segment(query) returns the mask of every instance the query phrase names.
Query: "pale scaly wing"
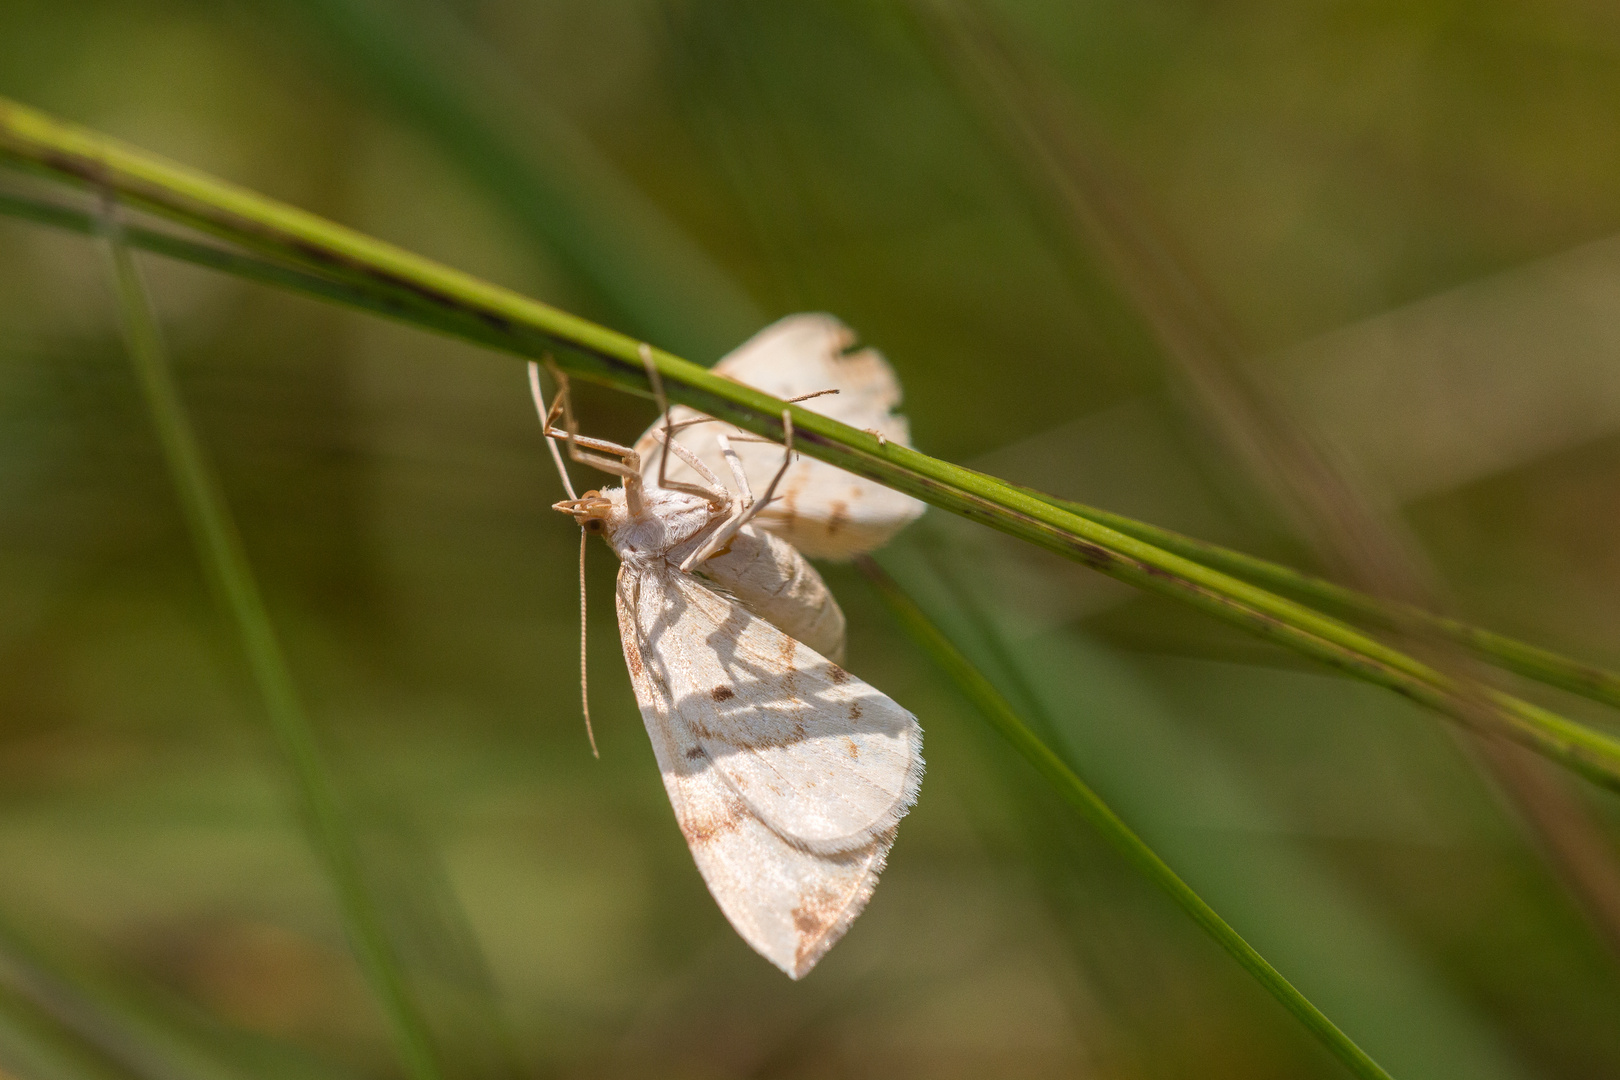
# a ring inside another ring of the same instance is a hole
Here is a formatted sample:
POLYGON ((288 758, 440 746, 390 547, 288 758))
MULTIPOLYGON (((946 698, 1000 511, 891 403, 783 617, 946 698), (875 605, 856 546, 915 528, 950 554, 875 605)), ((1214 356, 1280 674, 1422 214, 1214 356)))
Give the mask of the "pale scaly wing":
MULTIPOLYGON (((785 399, 836 388, 839 392, 805 401, 803 407, 863 430, 880 432, 886 440, 909 446, 909 427, 905 418, 893 411, 901 401, 900 384, 883 355, 869 348, 847 353, 856 335, 835 317, 824 314, 797 314, 771 324, 716 364, 714 372, 785 399)), ((920 501, 843 470, 803 457, 790 466, 777 490, 777 499, 755 520, 812 558, 847 559, 880 546, 925 509, 920 501)), ((725 483, 731 477, 715 439, 719 433, 737 434, 730 426, 711 421, 678 431, 677 440, 695 452, 725 483)), ((761 496, 783 460, 780 446, 736 441, 735 446, 755 494, 761 496)), ((656 484, 662 452, 650 428, 636 444, 648 484, 656 484)), ((693 483, 696 472, 672 454, 666 466, 666 478, 693 483)), ((702 415, 680 405, 671 414, 676 426, 702 415)))
POLYGON ((757 618, 677 571, 643 571, 622 567, 617 598, 626 661, 671 803, 699 870, 728 920, 749 944, 791 976, 798 979, 840 938, 870 897, 896 830, 921 778, 920 731, 913 718, 884 697, 757 618), (822 690, 857 688, 825 699, 822 690), (825 850, 809 851, 805 834, 825 850))
POLYGON ((700 563, 694 572, 753 613, 836 664, 844 659, 846 620, 837 602, 817 571, 792 545, 769 532, 745 525, 721 552, 700 563))

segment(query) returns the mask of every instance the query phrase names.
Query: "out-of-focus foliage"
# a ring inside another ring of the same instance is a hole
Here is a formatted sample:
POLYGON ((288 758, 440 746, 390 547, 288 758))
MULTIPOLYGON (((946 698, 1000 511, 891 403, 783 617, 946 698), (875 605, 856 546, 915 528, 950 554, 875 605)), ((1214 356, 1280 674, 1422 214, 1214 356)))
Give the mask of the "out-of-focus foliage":
MULTIPOLYGON (((930 772, 869 912, 805 983, 789 984, 738 941, 705 893, 670 815, 610 630, 611 557, 591 552, 593 702, 602 761, 590 759, 576 713, 575 531, 547 508, 557 491, 516 363, 154 259, 146 266, 189 404, 215 458, 305 697, 335 759, 397 937, 435 1018, 452 1075, 1330 1076, 1335 1069, 1263 994, 1054 802, 901 638, 855 574, 828 572, 851 620, 850 666, 922 717, 930 772)), ((1297 555, 1170 393, 1154 357, 1111 338, 1010 164, 974 120, 904 6, 471 0, 7 2, 0 10, 0 91, 708 360, 780 313, 830 309, 888 354, 902 376, 918 445, 1022 482, 1255 551, 1297 555), (732 300, 712 311, 652 304, 634 290, 673 250, 700 257, 732 300), (591 211, 572 234, 519 204, 547 185, 591 211), (658 220, 646 252, 603 222, 658 220), (578 184, 581 148, 625 189, 578 184), (442 105, 461 94, 490 142, 442 105)), ((1620 561, 1613 555, 1620 462, 1620 136, 1620 22, 1590 4, 1428 3, 1376 6, 1001 3, 988 10, 1031 63, 1041 65, 1238 329, 1254 371, 1404 516, 1463 613, 1599 661, 1620 661, 1620 561)), ((121 344, 100 254, 89 243, 0 221, 0 922, 0 1066, 21 1076, 392 1075, 398 1070, 310 853, 236 646, 208 596, 121 344)), ((1459 746, 1428 716, 1000 538, 930 516, 888 554, 888 564, 1050 724, 1079 771, 1303 989, 1400 1077, 1603 1076, 1620 1069, 1617 966, 1459 746)), ((592 433, 625 440, 651 419, 645 402, 585 390, 580 410, 592 433)), ((1579 792, 1615 842, 1614 801, 1579 792)), ((1616 731, 1614 718, 1562 698, 1555 703, 1616 731)))

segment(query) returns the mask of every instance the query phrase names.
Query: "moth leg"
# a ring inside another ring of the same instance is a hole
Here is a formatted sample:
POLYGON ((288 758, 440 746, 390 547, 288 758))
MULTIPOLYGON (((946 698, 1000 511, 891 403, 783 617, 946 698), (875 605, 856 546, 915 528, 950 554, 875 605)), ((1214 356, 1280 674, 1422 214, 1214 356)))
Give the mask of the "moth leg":
MULTIPOLYGON (((723 483, 696 454, 687 447, 677 442, 667 443, 668 448, 695 470, 710 488, 725 491, 723 483)), ((668 437, 661 430, 654 433, 654 439, 662 442, 668 437)))
POLYGON ((737 532, 745 522, 747 511, 739 502, 727 517, 718 523, 714 530, 704 542, 683 560, 678 569, 684 572, 690 572, 693 568, 719 551, 737 532))
POLYGON ((545 432, 548 438, 561 438, 566 440, 572 460, 623 478, 628 510, 633 517, 639 517, 645 512, 642 498, 639 454, 634 449, 610 442, 579 435, 571 407, 571 387, 566 375, 548 360, 547 366, 558 385, 558 394, 545 419, 545 432), (564 428, 559 430, 553 425, 560 412, 564 421, 564 428))
MULTIPOLYGON (((672 423, 672 413, 649 345, 641 343, 638 351, 644 365, 663 423, 662 430, 655 429, 654 437, 661 445, 659 461, 658 486, 666 490, 679 491, 701 497, 716 509, 729 505, 733 498, 712 471, 694 454, 673 438, 677 426, 672 423), (697 472, 705 484, 699 485, 669 480, 666 473, 669 454, 673 452, 697 472)), ((707 421, 709 417, 677 425, 682 428, 707 421)))
POLYGON ((666 425, 664 430, 668 433, 672 433, 682 431, 688 428, 710 423, 720 423, 715 418, 704 416, 698 416, 692 419, 666 425))
MULTIPOLYGON (((731 513, 718 527, 708 540, 681 563, 681 570, 687 571, 712 555, 733 537, 750 515, 754 500, 749 482, 740 460, 725 433, 717 435, 718 444, 738 485, 739 491, 731 513)), ((678 450, 685 449, 674 443, 674 448, 678 450)))
POLYGON ((686 572, 715 553, 767 505, 772 501, 776 488, 792 462, 793 428, 790 410, 784 408, 782 415, 784 434, 784 460, 761 499, 747 507, 742 507, 711 535, 707 541, 684 560, 679 568, 686 572))
MULTIPOLYGON (((540 381, 540 368, 538 363, 531 361, 527 364, 531 393, 544 431, 550 426, 548 421, 550 414, 545 402, 540 381)), ((572 484, 555 438, 548 435, 545 440, 566 492, 570 500, 577 500, 577 495, 572 484)))
POLYGON ((784 436, 784 460, 769 484, 763 497, 757 504, 750 517, 762 510, 773 500, 776 489, 792 462, 793 456, 794 431, 790 410, 784 409, 782 413, 784 436))
POLYGON ((548 438, 562 438, 568 443, 570 459, 619 476, 639 476, 639 456, 635 450, 612 442, 579 435, 576 423, 571 413, 570 394, 566 376, 554 368, 552 373, 559 381, 559 393, 546 418, 546 434, 548 438), (559 411, 564 416, 565 428, 558 429, 554 422, 559 411))
POLYGON ((738 500, 745 510, 753 505, 754 499, 746 473, 727 435, 723 432, 716 435, 717 443, 737 484, 738 490, 738 500))
POLYGON ((668 490, 680 491, 698 496, 703 499, 716 509, 722 509, 732 504, 734 497, 700 458, 688 448, 676 442, 668 442, 664 430, 654 429, 653 436, 666 451, 672 451, 699 474, 702 483, 696 484, 660 478, 660 486, 668 490))

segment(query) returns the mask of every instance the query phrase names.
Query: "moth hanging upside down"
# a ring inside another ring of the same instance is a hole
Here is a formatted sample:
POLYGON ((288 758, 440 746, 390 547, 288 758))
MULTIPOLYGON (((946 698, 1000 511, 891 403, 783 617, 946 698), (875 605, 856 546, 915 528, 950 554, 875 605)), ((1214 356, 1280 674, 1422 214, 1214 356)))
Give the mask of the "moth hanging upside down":
MULTIPOLYGON (((610 545, 621 560, 616 599, 625 660, 675 815, 703 878, 729 921, 751 946, 795 980, 809 971, 863 910, 922 777, 921 730, 912 714, 838 665, 844 650, 844 618, 822 579, 794 545, 831 557, 849 557, 878 545, 921 512, 922 504, 823 463, 791 459, 791 414, 783 412, 787 451, 686 409, 668 410, 631 449, 576 434, 564 379, 550 411, 540 403, 537 368, 530 377, 549 439, 565 439, 573 459, 622 477, 623 486, 575 497, 554 442, 551 447, 571 498, 555 506, 610 545), (735 491, 717 479, 717 467, 730 472, 735 491)), ((845 355, 854 335, 830 315, 798 315, 767 327, 713 370, 772 393, 903 444, 908 435, 904 418, 890 413, 899 400, 899 385, 883 358, 871 350, 845 355)), ((649 373, 663 408, 662 391, 648 354, 649 373)))

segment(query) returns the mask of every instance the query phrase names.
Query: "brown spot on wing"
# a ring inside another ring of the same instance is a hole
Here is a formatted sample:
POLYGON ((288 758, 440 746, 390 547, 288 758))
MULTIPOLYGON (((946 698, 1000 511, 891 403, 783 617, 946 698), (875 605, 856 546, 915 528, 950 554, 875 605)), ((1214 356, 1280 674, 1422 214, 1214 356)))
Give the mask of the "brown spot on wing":
POLYGON ((791 528, 798 516, 796 503, 806 479, 802 470, 796 470, 789 474, 788 480, 782 491, 762 513, 765 517, 776 519, 783 528, 791 528))
POLYGON ((840 685, 848 682, 851 677, 849 673, 836 664, 828 662, 828 675, 832 682, 840 685))
POLYGON ((852 722, 860 720, 863 714, 860 706, 858 702, 850 702, 848 717, 852 722))
POLYGON ((837 922, 845 906, 842 898, 820 891, 800 897, 800 903, 791 913, 795 929, 799 938, 795 958, 795 968, 801 968, 820 953, 822 941, 837 922))
POLYGON ((848 504, 843 501, 834 501, 831 505, 831 512, 826 527, 826 532, 829 537, 836 533, 849 523, 848 504))
POLYGON ((722 702, 736 698, 735 692, 728 686, 721 685, 715 687, 710 691, 710 695, 713 700, 717 702, 722 702))
MULTIPOLYGON (((792 715, 789 725, 790 731, 784 735, 773 734, 769 729, 753 729, 748 732, 745 742, 748 748, 781 748, 803 740, 806 730, 803 716, 801 712, 792 715)), ((737 739, 733 732, 718 732, 694 718, 689 722, 692 733, 700 739, 735 744, 737 739)))
POLYGON ((845 740, 847 753, 853 759, 859 759, 859 750, 857 745, 853 739, 846 737, 845 740))
POLYGON ((729 803, 718 814, 695 816, 679 821, 680 828, 690 847, 695 848, 705 845, 739 828, 747 811, 746 806, 739 801, 729 803))

